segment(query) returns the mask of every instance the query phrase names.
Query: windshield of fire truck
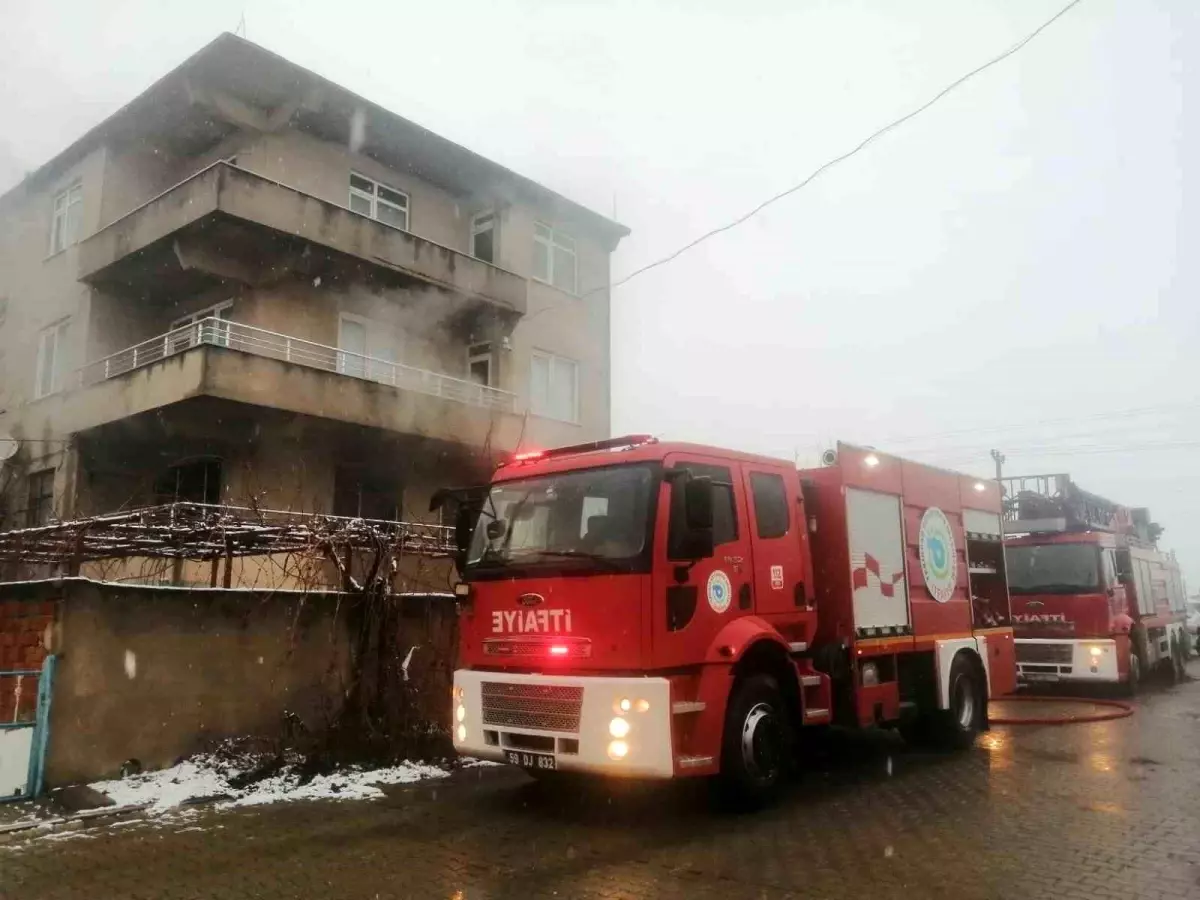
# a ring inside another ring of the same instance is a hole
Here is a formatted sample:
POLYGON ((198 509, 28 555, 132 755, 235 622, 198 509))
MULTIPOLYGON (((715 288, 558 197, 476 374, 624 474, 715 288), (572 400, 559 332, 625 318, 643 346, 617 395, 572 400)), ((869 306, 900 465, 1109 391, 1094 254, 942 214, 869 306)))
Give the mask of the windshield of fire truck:
POLYGON ((609 571, 633 571, 646 556, 652 491, 657 482, 657 466, 646 465, 625 465, 580 470, 493 485, 480 513, 468 554, 468 566, 477 573, 493 571, 511 574, 513 568, 558 569, 574 572, 598 569, 609 571))
POLYGON ((1027 546, 1008 546, 1005 553, 1009 587, 1011 594, 1099 592, 1103 588, 1099 547, 1092 544, 1050 544, 1027 546))

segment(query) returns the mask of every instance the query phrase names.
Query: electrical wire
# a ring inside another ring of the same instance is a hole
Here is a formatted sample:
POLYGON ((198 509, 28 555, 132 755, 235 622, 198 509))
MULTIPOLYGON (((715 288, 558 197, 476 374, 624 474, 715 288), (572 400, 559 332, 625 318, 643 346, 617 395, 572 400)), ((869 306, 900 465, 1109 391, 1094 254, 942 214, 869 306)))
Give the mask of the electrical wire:
MULTIPOLYGON (((947 96, 985 71, 1013 56, 1084 0, 1073 0, 1008 49, 959 77, 922 104, 871 133, 851 149, 823 163, 802 180, 768 198, 735 219, 709 230, 665 256, 640 267, 614 282, 589 290, 576 299, 586 299, 605 290, 614 290, 645 273, 665 265, 712 238, 740 226, 772 205, 800 191, 831 169, 855 156, 877 140, 928 110, 947 96)), ((526 317, 525 322, 544 312, 562 305, 563 300, 526 317)))

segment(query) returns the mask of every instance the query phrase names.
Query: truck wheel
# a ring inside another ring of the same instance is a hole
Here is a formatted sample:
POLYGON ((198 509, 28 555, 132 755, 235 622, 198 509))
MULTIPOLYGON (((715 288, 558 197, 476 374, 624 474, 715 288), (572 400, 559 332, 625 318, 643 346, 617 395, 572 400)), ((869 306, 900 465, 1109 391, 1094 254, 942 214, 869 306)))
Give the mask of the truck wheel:
POLYGON ((722 743, 720 786, 724 799, 733 805, 742 808, 752 808, 760 806, 770 799, 782 779, 786 764, 787 722, 781 694, 774 679, 766 675, 754 675, 736 682, 727 710, 722 743))
POLYGON ((977 670, 966 655, 961 653, 953 660, 949 682, 949 708, 939 714, 938 743, 949 749, 964 749, 971 746, 984 724, 986 702, 983 685, 979 681, 977 670))
POLYGON ((1128 677, 1126 682, 1123 686, 1123 692, 1125 696, 1132 697, 1136 695, 1140 688, 1142 667, 1139 654, 1135 649, 1130 653, 1128 677))
POLYGON ((1174 682, 1178 683, 1186 680, 1187 676, 1186 667, 1186 650, 1183 642, 1176 635, 1172 640, 1171 644, 1174 682))

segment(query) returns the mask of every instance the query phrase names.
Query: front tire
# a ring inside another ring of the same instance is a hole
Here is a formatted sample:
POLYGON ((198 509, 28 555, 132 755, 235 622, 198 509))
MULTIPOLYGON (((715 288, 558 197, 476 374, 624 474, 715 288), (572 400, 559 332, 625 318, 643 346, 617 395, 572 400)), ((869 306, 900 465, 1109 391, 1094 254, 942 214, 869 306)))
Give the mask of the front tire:
POLYGON ((986 695, 976 667, 967 655, 960 653, 953 661, 950 674, 948 694, 949 708, 940 712, 938 719, 937 738, 939 744, 948 749, 957 750, 972 746, 977 736, 984 726, 986 713, 986 695))
POLYGON ((784 776, 790 743, 787 736, 788 721, 776 680, 766 675, 752 675, 735 683, 727 710, 722 743, 721 771, 719 783, 724 799, 737 808, 757 808, 772 798, 784 776))

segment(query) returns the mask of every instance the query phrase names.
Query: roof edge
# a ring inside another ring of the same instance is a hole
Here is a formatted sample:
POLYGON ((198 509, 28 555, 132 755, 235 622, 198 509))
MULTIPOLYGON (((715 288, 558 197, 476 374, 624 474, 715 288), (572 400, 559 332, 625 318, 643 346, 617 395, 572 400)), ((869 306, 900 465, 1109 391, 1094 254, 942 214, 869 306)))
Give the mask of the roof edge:
POLYGON ((131 116, 137 108, 148 103, 171 82, 225 47, 247 50, 272 58, 325 88, 367 109, 369 115, 384 117, 419 132, 428 139, 470 156, 483 167, 491 170, 500 180, 509 182, 553 203, 563 204, 573 213, 580 216, 615 244, 632 232, 628 227, 525 176, 380 105, 269 49, 229 32, 222 32, 217 36, 56 154, 26 174, 24 178, 0 196, 0 205, 57 169, 81 157, 103 141, 106 133, 131 116))

